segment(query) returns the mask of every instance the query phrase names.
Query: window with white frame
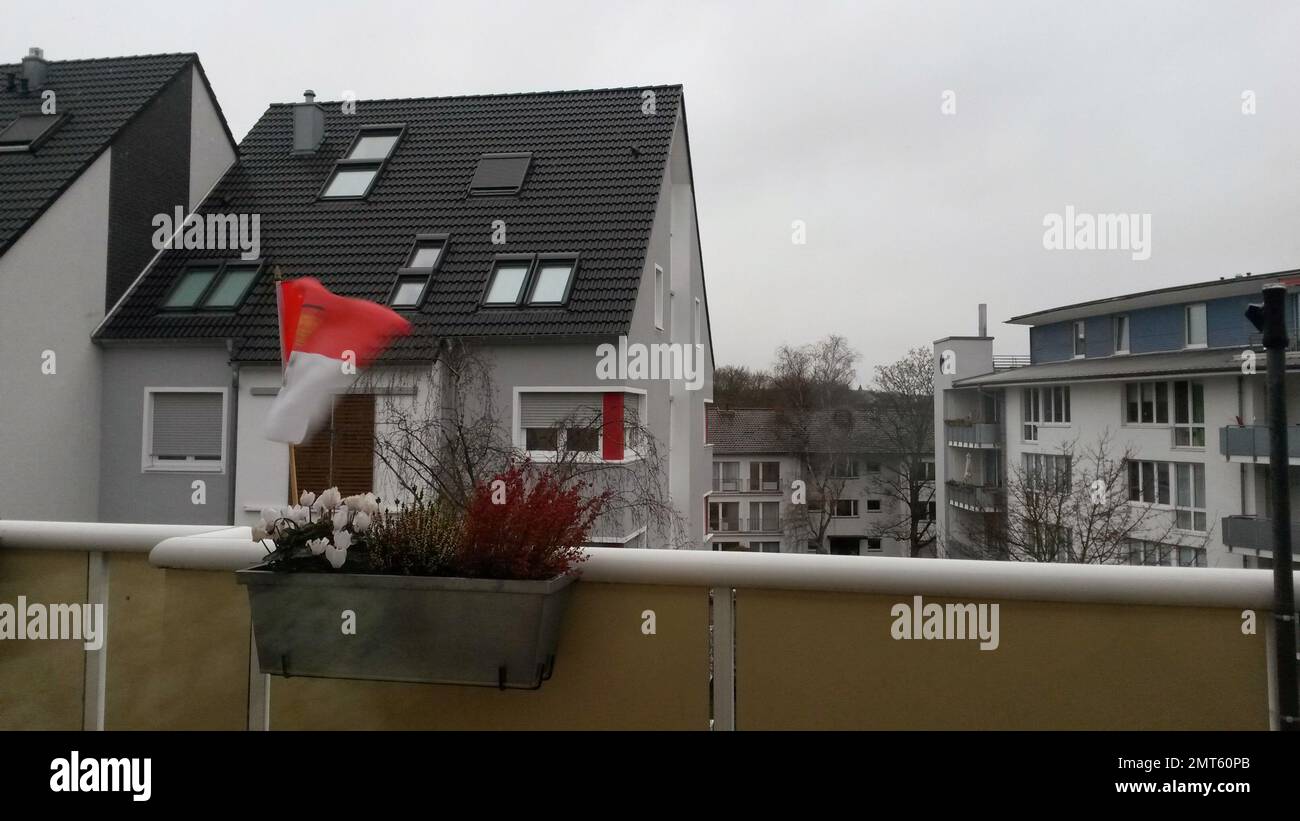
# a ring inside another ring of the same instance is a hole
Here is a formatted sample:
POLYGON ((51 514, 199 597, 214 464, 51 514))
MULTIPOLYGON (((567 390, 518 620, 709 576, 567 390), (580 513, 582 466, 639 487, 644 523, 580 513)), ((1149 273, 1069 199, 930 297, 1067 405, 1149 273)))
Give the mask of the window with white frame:
POLYGON ((1039 414, 1040 409, 1039 402, 1039 390, 1035 388, 1022 388, 1022 437, 1024 441, 1038 441, 1038 427, 1041 420, 1039 414))
POLYGON ((1204 465, 1189 463, 1175 463, 1175 526, 1179 529, 1203 532, 1207 529, 1205 477, 1204 465))
POLYGON ((1205 347, 1207 343, 1207 316, 1205 303, 1198 303, 1185 306, 1185 347, 1205 347))
POLYGON ((603 392, 524 392, 519 394, 519 415, 524 447, 530 452, 549 453, 600 453, 602 440, 603 392))
POLYGON ((1024 453, 1022 457, 1025 489, 1030 491, 1045 490, 1056 492, 1068 492, 1072 482, 1072 466, 1069 456, 1062 454, 1024 453))
POLYGON ((1074 358, 1083 358, 1086 354, 1086 322, 1081 320, 1073 322, 1073 327, 1074 331, 1073 336, 1074 340, 1073 344, 1074 358))
POLYGON ((840 499, 835 501, 835 503, 832 514, 833 518, 851 518, 859 516, 859 500, 855 499, 840 499))
POLYGON ((869 512, 878 512, 881 510, 882 500, 878 497, 874 497, 866 499, 866 510, 869 512))
POLYGON ((655 327, 660 330, 664 330, 665 324, 664 316, 666 299, 664 271, 660 266, 656 265, 654 269, 654 315, 655 327))
POLYGON ((753 531, 764 532, 776 531, 780 529, 779 520, 779 502, 749 502, 749 516, 748 529, 753 531))
POLYGON ((1069 386, 1056 386, 1041 388, 1022 388, 1023 406, 1023 440, 1028 441, 1038 441, 1038 428, 1040 424, 1067 424, 1071 423, 1070 390, 1069 386))
POLYGON ((882 541, 880 538, 872 537, 865 538, 867 552, 872 553, 882 552, 882 541))
POLYGON ((1130 348, 1129 327, 1129 318, 1127 314, 1114 317, 1114 350, 1116 354, 1124 354, 1129 353, 1130 348))
POLYGON ((144 470, 217 472, 224 469, 226 402, 225 389, 187 389, 147 388, 144 399, 144 426, 142 466, 144 470))
POLYGON ((1202 383, 1193 381, 1182 380, 1173 382, 1174 412, 1174 447, 1205 448, 1206 440, 1204 398, 1204 388, 1202 383))
POLYGON ((1131 565, 1198 567, 1207 567, 1205 548, 1165 544, 1142 540, 1129 540, 1127 562, 1131 565))
POLYGON ((1169 505, 1171 501, 1171 463, 1162 461, 1132 460, 1127 463, 1128 497, 1129 501, 1163 505, 1169 505))
POLYGON ((749 464, 750 475, 749 480, 749 491, 776 492, 780 490, 780 463, 775 461, 766 461, 760 462, 754 461, 749 464))
POLYGON ((1125 384, 1125 424, 1146 424, 1167 425, 1169 421, 1168 402, 1168 385, 1164 382, 1141 382, 1125 384))
POLYGON ((709 520, 708 527, 711 532, 735 532, 740 530, 739 502, 709 502, 709 520))
POLYGON ((715 462, 713 464, 713 481, 712 488, 716 491, 739 491, 739 469, 740 463, 737 461, 715 462))

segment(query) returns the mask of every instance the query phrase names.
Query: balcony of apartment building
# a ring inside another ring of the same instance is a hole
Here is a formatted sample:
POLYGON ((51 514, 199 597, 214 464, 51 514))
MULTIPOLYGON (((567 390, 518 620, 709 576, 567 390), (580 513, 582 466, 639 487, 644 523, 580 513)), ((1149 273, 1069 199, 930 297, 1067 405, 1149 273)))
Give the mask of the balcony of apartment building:
MULTIPOLYGON (((1264 464, 1269 463, 1269 428, 1265 425, 1242 425, 1220 427, 1220 451, 1230 462, 1264 464)), ((1300 424, 1287 426, 1288 460, 1290 465, 1300 465, 1300 424)))
POLYGON ((0 642, 0 729, 690 729, 1268 729, 1278 722, 1269 674, 1274 650, 1264 631, 1242 635, 1241 612, 1255 610, 1260 624, 1271 624, 1272 579, 1269 571, 948 561, 884 557, 591 548, 563 618, 552 676, 535 690, 292 676, 259 668, 247 595, 232 574, 262 554, 247 530, 156 525, 0 521, 0 602, 103 603, 107 629, 103 646, 87 650, 79 640, 0 642), (970 629, 935 641, 919 627, 924 611, 938 604, 949 618, 972 619, 970 629), (997 607, 999 630, 978 631, 978 613, 997 607), (656 630, 644 632, 648 613, 656 630))
POLYGON ((955 480, 948 480, 946 484, 948 501, 951 506, 961 509, 981 513, 995 513, 1003 511, 1005 504, 1005 490, 999 486, 955 480))
POLYGON ((951 419, 945 421, 945 439, 948 446, 953 447, 981 449, 995 449, 1002 447, 1002 427, 1000 423, 972 421, 963 419, 951 419))
POLYGON ((708 528, 713 534, 778 534, 782 532, 782 520, 779 514, 779 504, 775 502, 751 504, 749 517, 739 516, 739 503, 719 503, 715 502, 710 505, 708 528))
POLYGON ((784 485, 779 461, 750 461, 743 470, 744 463, 737 461, 715 460, 711 490, 718 493, 760 494, 780 494, 784 485))
MULTIPOLYGON (((1271 558, 1273 551, 1272 518, 1256 515, 1231 515, 1222 518, 1221 523, 1222 540, 1231 552, 1242 553, 1258 557, 1271 558)), ((1293 522, 1291 526, 1291 538, 1293 546, 1300 546, 1300 524, 1293 522)))

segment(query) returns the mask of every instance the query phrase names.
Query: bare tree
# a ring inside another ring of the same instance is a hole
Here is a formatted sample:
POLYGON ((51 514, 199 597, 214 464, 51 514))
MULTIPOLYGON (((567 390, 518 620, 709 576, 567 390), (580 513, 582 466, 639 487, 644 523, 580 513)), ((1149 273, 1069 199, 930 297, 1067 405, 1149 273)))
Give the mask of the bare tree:
POLYGON ((887 517, 871 527, 872 535, 879 538, 890 538, 907 543, 911 557, 918 557, 936 541, 936 525, 933 513, 935 501, 934 474, 933 401, 934 381, 932 352, 926 347, 917 347, 895 363, 875 367, 875 389, 869 411, 893 458, 885 464, 877 485, 882 494, 893 503, 882 515, 887 517))
POLYGON ((714 406, 720 409, 765 407, 770 405, 772 399, 771 376, 768 372, 760 369, 752 370, 744 366, 720 366, 715 368, 713 380, 714 406))
MULTIPOLYGON (((1130 498, 1129 470, 1136 457, 1132 448, 1127 448, 1117 457, 1113 455, 1110 432, 1105 430, 1096 442, 1081 450, 1075 441, 1066 442, 1054 453, 1032 454, 1028 464, 1011 468, 1005 488, 1005 513, 966 532, 965 537, 977 557, 1018 561, 1111 564, 1127 562, 1131 544, 1136 541, 1204 548, 1209 536, 1174 535, 1175 523, 1169 511, 1130 498)), ((1156 493, 1167 494, 1172 490, 1166 485, 1156 493)))
MULTIPOLYGON (((508 424, 498 411, 492 363, 481 351, 453 340, 443 346, 439 359, 443 378, 436 389, 419 390, 418 383, 432 375, 390 370, 375 379, 385 399, 376 428, 376 455, 405 495, 438 496, 466 510, 475 487, 489 482, 513 463, 529 458, 526 450, 514 444, 508 424), (417 388, 414 406, 407 398, 413 385, 417 388)), ((667 465, 655 436, 630 412, 623 431, 628 458, 618 462, 604 460, 596 450, 604 424, 599 415, 576 412, 553 424, 553 447, 548 446, 547 467, 566 487, 581 483, 591 494, 609 491, 596 531, 627 532, 642 527, 672 547, 690 546, 690 534, 684 518, 668 498, 667 465)))
POLYGON ((828 552, 825 538, 835 514, 835 507, 848 481, 858 476, 858 462, 855 455, 854 435, 858 420, 851 409, 842 408, 831 411, 816 411, 797 413, 779 411, 777 415, 778 430, 799 465, 802 496, 793 496, 782 528, 795 542, 803 542, 821 552, 828 552))

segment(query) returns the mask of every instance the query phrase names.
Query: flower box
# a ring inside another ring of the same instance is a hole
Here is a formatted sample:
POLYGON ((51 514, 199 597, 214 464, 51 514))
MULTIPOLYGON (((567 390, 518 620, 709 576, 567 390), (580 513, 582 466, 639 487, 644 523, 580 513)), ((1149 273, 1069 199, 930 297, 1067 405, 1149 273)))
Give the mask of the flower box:
POLYGON ((235 574, 248 591, 261 672, 275 675, 357 679, 537 689, 553 672, 562 619, 572 592, 573 574, 535 581, 342 573, 276 572, 259 565, 235 574))

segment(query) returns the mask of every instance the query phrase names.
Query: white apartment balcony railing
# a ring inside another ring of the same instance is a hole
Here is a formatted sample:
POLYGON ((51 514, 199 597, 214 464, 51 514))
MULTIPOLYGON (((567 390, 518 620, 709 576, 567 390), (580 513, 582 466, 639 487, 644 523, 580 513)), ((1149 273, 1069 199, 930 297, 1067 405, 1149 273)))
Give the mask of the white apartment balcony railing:
POLYGON ((947 484, 949 504, 960 509, 983 513, 1001 512, 1004 507, 1004 492, 1002 488, 971 484, 950 480, 947 484))
POLYGON ((1032 361, 1030 355, 993 355, 993 365, 995 371, 1008 370, 1031 365, 1032 361))
MULTIPOLYGON (((1223 543, 1232 550, 1245 551, 1271 556, 1273 551, 1272 519, 1254 515, 1234 515, 1225 517, 1221 521, 1223 543)), ((1293 548, 1300 545, 1300 524, 1292 522, 1291 531, 1293 548)))
POLYGON ((1266 570, 1082 565, 712 551, 590 548, 562 625, 555 675, 538 691, 283 676, 259 669, 247 596, 232 575, 264 555, 247 528, 0 521, 0 602, 107 603, 102 647, 86 649, 81 641, 6 641, 0 648, 0 730, 17 729, 695 729, 1266 729, 1277 726, 1276 698, 1269 686, 1274 647, 1265 630, 1242 634, 1242 610, 1256 610, 1259 624, 1271 624, 1272 574, 1266 570), (972 632, 933 642, 900 641, 898 607, 920 614, 938 603, 950 621, 968 609, 999 607, 997 642, 972 632), (642 632, 647 612, 656 616, 657 633, 642 632), (1150 682, 1195 682, 1195 687, 1152 687, 1150 682))
MULTIPOLYGON (((1267 463, 1270 457, 1269 444, 1269 427, 1262 425, 1251 426, 1225 426, 1220 429, 1220 452, 1231 461, 1241 461, 1257 463, 1267 463)), ((1300 465, 1300 425, 1289 425, 1287 429, 1288 451, 1289 464, 1300 465)))
POLYGON ((782 493, 783 479, 779 477, 757 481, 750 479, 719 479, 715 477, 712 483, 712 490, 716 492, 731 493, 782 493))
POLYGON ((1002 439, 1001 427, 998 423, 978 422, 966 422, 959 420, 945 422, 945 437, 949 446, 958 447, 987 449, 1000 447, 1002 439))
POLYGON ((724 519, 711 519, 709 523, 709 530, 715 533, 780 533, 782 529, 781 520, 777 518, 724 519))

